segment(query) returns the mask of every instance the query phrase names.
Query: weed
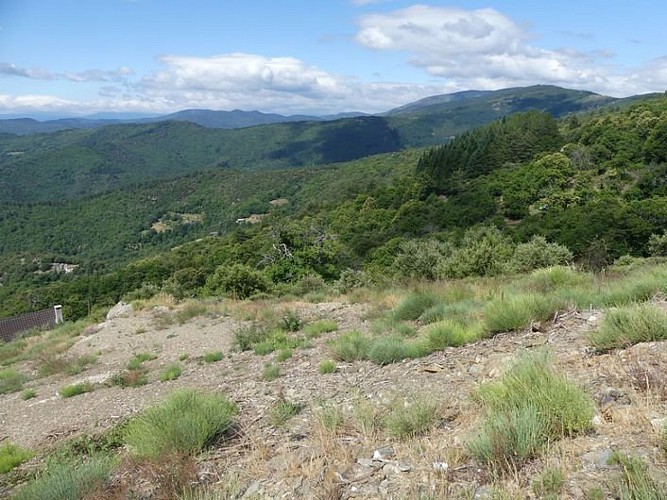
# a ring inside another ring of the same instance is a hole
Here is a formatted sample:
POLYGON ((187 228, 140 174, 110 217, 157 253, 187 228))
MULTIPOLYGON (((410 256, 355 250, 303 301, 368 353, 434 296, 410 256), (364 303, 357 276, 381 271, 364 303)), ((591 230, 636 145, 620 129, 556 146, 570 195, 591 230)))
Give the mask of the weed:
POLYGON ((157 359, 157 355, 150 353, 138 353, 133 356, 128 363, 127 369, 132 370, 138 370, 143 368, 143 363, 147 361, 151 361, 152 360, 157 359))
POLYGON ((343 334, 330 343, 330 347, 335 358, 341 361, 348 362, 352 362, 357 360, 366 359, 371 345, 371 340, 361 332, 357 331, 351 331, 343 334))
POLYGON ((3 394, 20 391, 21 389, 26 377, 13 368, 7 368, 0 370, 0 394, 3 394))
POLYGON ((305 325, 303 330, 307 338, 313 339, 318 337, 325 333, 336 331, 338 329, 338 325, 336 321, 332 320, 321 320, 305 325))
POLYGON ((8 472, 22 463, 28 460, 34 456, 34 453, 29 450, 20 447, 10 442, 4 442, 0 447, 0 475, 8 472))
POLYGON ((288 348, 286 348, 280 350, 277 355, 276 358, 279 363, 283 362, 292 357, 293 353, 292 349, 288 348))
POLYGON ((268 332, 254 323, 249 326, 241 328, 235 332, 235 343, 240 351, 244 351, 251 350, 254 345, 266 339, 268 332))
POLYGON ((114 458, 108 455, 99 454, 88 458, 84 463, 78 463, 73 460, 60 462, 53 461, 49 463, 45 471, 19 489, 12 498, 16 500, 58 500, 83 498, 102 487, 109 479, 111 471, 116 463, 114 458))
POLYGON ((619 453, 613 453, 608 462, 612 465, 620 465, 622 469, 622 475, 620 484, 618 486, 618 493, 620 498, 630 500, 667 500, 665 485, 659 485, 656 480, 652 477, 646 464, 639 458, 626 456, 619 453))
POLYGON ((31 388, 23 391, 20 396, 22 400, 26 401, 27 400, 34 398, 37 396, 37 392, 35 389, 31 388))
POLYGON ((336 361, 332 360, 324 360, 319 363, 319 365, 318 370, 320 374, 324 374, 335 373, 337 369, 336 361))
POLYGON ((125 439, 133 454, 143 457, 157 458, 168 453, 192 454, 200 451, 231 426, 233 417, 237 412, 237 406, 223 395, 202 393, 191 389, 176 391, 161 405, 149 409, 128 424, 125 439))
POLYGON ((272 363, 268 363, 264 368, 262 373, 263 379, 269 382, 275 380, 280 377, 280 369, 279 365, 272 363))
POLYGON ((408 403, 400 404, 396 404, 386 418, 385 423, 389 435, 395 438, 402 439, 406 439, 425 434, 437 420, 438 403, 422 398, 408 403))
POLYGON ((535 456, 550 443, 563 437, 576 434, 589 428, 595 411, 592 399, 579 388, 560 375, 555 373, 550 366, 550 357, 547 351, 522 355, 517 363, 498 381, 484 385, 477 391, 477 396, 487 408, 487 414, 480 432, 467 442, 468 449, 477 460, 490 466, 496 471, 508 471, 528 459, 535 456))
POLYGON ((317 420, 324 429, 330 432, 334 433, 342 427, 345 421, 345 417, 342 411, 337 406, 325 406, 317 412, 317 420))
POLYGON ((173 364, 166 367, 161 373, 158 379, 163 382, 175 380, 181 376, 182 370, 180 366, 176 364, 173 364))
POLYGON ((565 482, 565 477, 563 473, 560 469, 552 468, 546 468, 543 472, 533 483, 532 487, 534 492, 537 497, 542 498, 552 495, 556 498, 561 498, 558 496, 565 482))
POLYGON ((627 347, 636 343, 663 340, 667 339, 667 315, 655 305, 649 304, 637 304, 610 310, 608 311, 599 329, 590 336, 591 344, 600 351, 606 351, 611 349, 627 347))
POLYGON ((91 392, 95 389, 92 383, 86 382, 83 382, 74 384, 62 387, 59 391, 59 394, 64 398, 68 398, 83 394, 89 392, 91 392))
POLYGON ((303 405, 293 402, 280 398, 271 409, 269 415, 269 421, 272 426, 277 427, 283 426, 292 418, 302 411, 303 405))
POLYGON ((212 363, 220 361, 223 359, 224 355, 221 351, 216 351, 212 352, 209 352, 204 354, 203 359, 206 363, 212 363))
POLYGON ((296 332, 300 330, 302 325, 302 321, 297 312, 293 310, 286 310, 281 318, 280 322, 281 326, 285 331, 290 332, 296 332))

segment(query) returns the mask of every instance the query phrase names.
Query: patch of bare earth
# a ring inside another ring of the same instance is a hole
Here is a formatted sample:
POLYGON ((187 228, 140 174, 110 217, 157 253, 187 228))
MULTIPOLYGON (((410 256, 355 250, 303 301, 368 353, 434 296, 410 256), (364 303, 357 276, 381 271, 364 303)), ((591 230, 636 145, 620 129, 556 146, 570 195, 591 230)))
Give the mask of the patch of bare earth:
POLYGON ((82 337, 69 351, 78 354, 99 353, 98 362, 78 376, 55 375, 35 382, 38 398, 22 402, 18 394, 0 396, 0 437, 34 449, 52 446, 71 436, 101 431, 159 401, 179 387, 193 387, 225 393, 240 406, 234 432, 197 460, 197 480, 236 497, 259 498, 454 498, 466 495, 489 499, 492 476, 467 456, 463 442, 476 430, 481 414, 472 394, 480 384, 497 378, 520 351, 551 347, 558 368, 595 398, 597 405, 594 433, 556 443, 546 455, 502 481, 520 496, 532 495, 530 483, 546 466, 560 468, 566 475, 565 498, 584 498, 592 486, 607 486, 619 472, 606 461, 613 450, 643 457, 658 475, 667 476, 665 456, 660 447, 659 429, 667 412, 667 343, 646 343, 600 356, 590 351, 585 335, 599 324, 599 312, 571 312, 558 316, 553 323, 519 333, 501 335, 460 348, 451 348, 423 358, 380 367, 369 362, 339 363, 336 373, 321 375, 317 369, 321 360, 332 358, 327 341, 348 330, 368 330, 367 306, 343 303, 289 304, 304 320, 335 319, 340 328, 313 341, 313 348, 295 349, 292 357, 280 364, 282 377, 268 383, 261 375, 266 362, 275 361, 276 353, 265 356, 233 350, 234 333, 248 323, 229 316, 195 318, 182 325, 172 324, 156 328, 156 311, 146 311, 105 323, 97 333, 82 337), (416 396, 439 403, 437 422, 427 434, 405 440, 391 438, 382 425, 383 418, 397 405, 410 405, 416 396), (100 380, 122 370, 134 353, 156 353, 157 359, 144 363, 149 370, 149 384, 136 388, 100 387, 95 391, 64 400, 57 392, 62 386, 95 376, 100 380), (276 403, 283 400, 301 404, 303 410, 283 426, 273 427, 270 416, 276 403), (184 372, 176 381, 160 382, 158 378, 161 367, 180 362, 184 372), (210 351, 224 351, 225 357, 217 363, 203 363, 199 358, 210 351), (328 417, 338 414, 336 426, 328 417))

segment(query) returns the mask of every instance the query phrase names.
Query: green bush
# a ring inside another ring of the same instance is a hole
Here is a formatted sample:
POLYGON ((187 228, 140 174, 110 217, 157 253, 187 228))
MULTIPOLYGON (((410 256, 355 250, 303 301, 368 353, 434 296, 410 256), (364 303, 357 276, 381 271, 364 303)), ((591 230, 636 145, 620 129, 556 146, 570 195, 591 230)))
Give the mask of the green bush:
POLYGON ((477 322, 464 325, 454 320, 444 320, 430 325, 426 331, 426 337, 429 348, 433 351, 443 350, 447 347, 457 347, 472 343, 480 339, 484 334, 484 326, 482 322, 477 322))
POLYGON ((319 365, 318 370, 320 374, 324 374, 335 373, 337 369, 337 366, 334 360, 324 360, 319 363, 319 365))
POLYGON ((663 235, 653 234, 651 235, 648 242, 648 250, 650 255, 655 257, 660 256, 660 257, 667 256, 667 232, 663 232, 663 235))
POLYGON ((399 252, 394 261, 393 266, 399 277, 432 280, 438 279, 437 271, 443 264, 448 256, 454 251, 453 246, 447 242, 443 242, 433 239, 428 239, 424 240, 410 240, 401 244, 399 248, 399 252))
POLYGON ((359 288, 365 287, 370 285, 371 281, 365 272, 351 269, 344 269, 340 274, 339 278, 335 284, 335 288, 341 293, 345 294, 359 288))
POLYGON ((479 461, 498 471, 506 471, 537 455, 550 443, 566 436, 574 435, 590 428, 595 409, 592 399, 584 392, 561 375, 554 372, 550 365, 550 355, 546 351, 522 355, 517 363, 497 381, 482 386, 476 395, 486 407, 487 413, 481 430, 467 442, 468 451, 479 461))
POLYGON ((29 450, 20 447, 8 441, 0 445, 0 475, 8 472, 22 463, 28 460, 34 456, 34 453, 29 450))
POLYGON ((341 361, 350 362, 366 359, 371 345, 371 339, 359 331, 351 331, 341 335, 329 344, 334 358, 341 361))
POLYGON ((599 329, 590 335, 591 344, 600 351, 605 351, 616 348, 623 348, 637 343, 663 340, 667 340, 667 314, 657 306, 650 304, 636 304, 629 306, 608 310, 599 329))
POLYGON ((178 379, 182 373, 181 367, 177 364, 173 364, 166 367, 161 373, 159 379, 163 382, 174 380, 178 379))
POLYGON ((302 325, 302 322, 297 312, 292 310, 287 310, 282 316, 280 320, 281 326, 284 331, 289 332, 295 332, 299 331, 302 325))
POLYGON ((240 351, 252 350, 254 345, 261 342, 266 339, 268 335, 268 331, 253 323, 249 326, 241 328, 235 332, 234 341, 240 351))
POLYGON ((386 429, 390 436, 399 439, 406 439, 425 434, 435 423, 437 419, 438 404, 431 399, 420 398, 406 404, 400 403, 395 404, 385 420, 386 429))
POLYGON ((87 382, 83 382, 74 384, 62 387, 59 391, 60 395, 64 398, 68 398, 83 394, 88 392, 92 392, 95 388, 91 383, 87 382))
POLYGON ((149 408, 128 424, 125 436, 125 440, 133 454, 143 457, 155 458, 172 453, 193 454, 202 450, 231 426, 233 417, 237 412, 237 406, 223 395, 202 393, 191 389, 185 389, 173 393, 167 400, 157 407, 149 408))
POLYGON ((520 272, 526 272, 541 268, 546 268, 565 264, 572 261, 573 257, 572 253, 564 246, 554 243, 550 243, 542 236, 535 235, 529 242, 517 245, 515 249, 511 262, 511 267, 520 272))
POLYGON ((13 368, 7 368, 0 370, 0 394, 3 394, 20 391, 25 379, 23 375, 13 368))
POLYGON ((392 316, 394 320, 402 321, 409 320, 417 320, 427 309, 431 308, 437 304, 439 300, 435 294, 428 292, 420 291, 412 293, 405 298, 396 306, 392 312, 392 316))
POLYGON ((12 497, 13 500, 82 500, 92 494, 100 491, 108 481, 112 470, 116 464, 116 460, 111 455, 97 454, 89 457, 83 463, 71 461, 54 461, 49 463, 46 470, 17 490, 12 497))
POLYGON ((270 281, 263 273, 243 264, 235 264, 231 266, 224 264, 217 268, 207 281, 206 285, 211 293, 223 293, 231 295, 233 298, 241 300, 246 299, 256 294, 268 292, 270 285, 270 281))
POLYGON ((206 363, 212 363, 221 361, 224 357, 224 354, 220 351, 216 351, 212 352, 208 352, 204 354, 203 359, 206 363))

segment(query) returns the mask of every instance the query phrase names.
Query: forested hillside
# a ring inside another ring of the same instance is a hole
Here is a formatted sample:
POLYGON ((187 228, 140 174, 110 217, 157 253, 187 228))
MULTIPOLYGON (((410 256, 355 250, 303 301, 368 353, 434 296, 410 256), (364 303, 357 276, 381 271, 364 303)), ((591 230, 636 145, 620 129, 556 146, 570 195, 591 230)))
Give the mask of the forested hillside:
POLYGON ((559 120, 544 112, 519 113, 461 135, 446 144, 430 150, 410 150, 327 167, 256 172, 227 170, 198 174, 73 201, 26 206, 4 205, 1 223, 3 271, 2 312, 3 316, 61 301, 71 317, 85 314, 96 305, 110 305, 123 296, 147 296, 164 289, 178 297, 214 294, 286 293, 311 287, 322 281, 339 281, 341 287, 367 281, 415 277, 434 279, 507 273, 531 268, 540 255, 540 265, 577 260, 597 270, 626 254, 638 256, 661 255, 667 252, 667 238, 660 238, 667 227, 667 97, 637 103, 627 108, 569 116, 559 120), (44 272, 53 258, 81 264, 81 268, 67 276, 44 272), (261 214, 251 224, 234 222, 253 214, 261 214), (51 211, 59 212, 62 222, 52 222, 51 211))

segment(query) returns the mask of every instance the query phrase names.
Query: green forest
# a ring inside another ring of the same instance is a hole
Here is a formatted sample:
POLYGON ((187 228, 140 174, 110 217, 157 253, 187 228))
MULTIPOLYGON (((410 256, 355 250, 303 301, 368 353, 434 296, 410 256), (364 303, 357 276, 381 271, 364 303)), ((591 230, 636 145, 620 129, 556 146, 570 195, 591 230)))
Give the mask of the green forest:
POLYGON ((164 291, 178 298, 224 294, 239 297, 308 293, 329 282, 343 290, 362 284, 392 280, 460 278, 514 273, 572 261, 596 271, 615 262, 631 263, 633 258, 667 255, 667 96, 623 105, 555 116, 545 110, 511 113, 434 145, 407 146, 401 142, 406 132, 379 118, 352 119, 352 129, 337 122, 317 125, 315 130, 300 122, 236 130, 212 130, 181 123, 122 126, 21 137, 2 137, 2 154, 32 148, 0 166, 28 170, 29 165, 39 165, 44 179, 62 170, 57 186, 28 196, 23 186, 40 186, 41 177, 23 185, 20 174, 1 185, 3 193, 0 215, 0 316, 8 316, 62 302, 67 318, 77 318, 122 299, 145 298, 164 291), (207 137, 231 133, 256 137, 236 152, 242 160, 225 157, 207 137), (90 156, 90 144, 113 133, 117 150, 104 141, 104 154, 90 156), (70 275, 50 271, 52 262, 64 262, 80 266, 70 275), (285 134, 284 142, 266 139, 277 130, 285 134), (317 130, 317 141, 305 141, 317 130), (255 214, 254 223, 240 221, 255 214))

